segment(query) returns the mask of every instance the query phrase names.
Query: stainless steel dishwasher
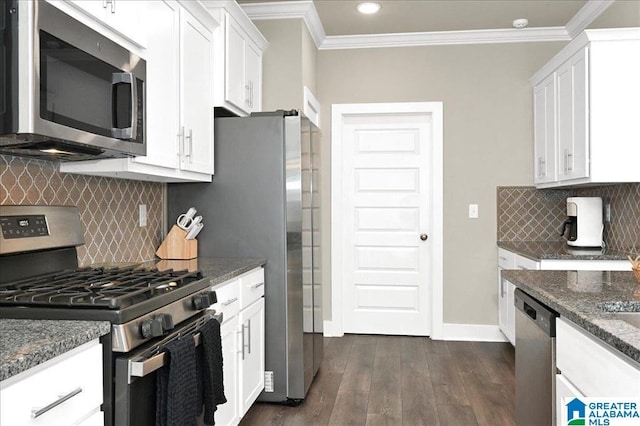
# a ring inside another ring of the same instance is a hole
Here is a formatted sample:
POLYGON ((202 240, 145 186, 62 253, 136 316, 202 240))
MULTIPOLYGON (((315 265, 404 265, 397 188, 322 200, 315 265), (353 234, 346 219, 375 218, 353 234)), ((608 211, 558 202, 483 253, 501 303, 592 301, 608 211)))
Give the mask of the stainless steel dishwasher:
POLYGON ((554 381, 556 372, 555 351, 555 324, 557 313, 521 290, 517 288, 514 293, 514 302, 516 310, 516 343, 515 347, 516 395, 515 419, 518 426, 544 426, 555 425, 555 396, 554 381))

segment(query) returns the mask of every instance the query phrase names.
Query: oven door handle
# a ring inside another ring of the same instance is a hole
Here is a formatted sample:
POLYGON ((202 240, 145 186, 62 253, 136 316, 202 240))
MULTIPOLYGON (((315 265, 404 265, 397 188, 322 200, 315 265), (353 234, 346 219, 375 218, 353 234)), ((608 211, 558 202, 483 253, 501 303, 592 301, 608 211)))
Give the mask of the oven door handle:
MULTIPOLYGON (((162 352, 141 361, 137 361, 129 360, 129 375, 128 382, 131 383, 131 377, 143 377, 163 367, 166 361, 166 353, 162 352)), ((202 335, 198 332, 193 335, 195 346, 200 346, 202 339, 202 335)), ((217 313, 212 318, 222 324, 223 319, 223 313, 217 313)))

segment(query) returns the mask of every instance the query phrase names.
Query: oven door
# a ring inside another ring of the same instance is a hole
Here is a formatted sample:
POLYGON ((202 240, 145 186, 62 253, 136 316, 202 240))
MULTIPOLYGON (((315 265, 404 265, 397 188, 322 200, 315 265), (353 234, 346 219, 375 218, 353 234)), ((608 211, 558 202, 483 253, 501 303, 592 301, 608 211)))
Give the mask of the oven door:
MULTIPOLYGON (((169 334, 162 337, 160 341, 153 341, 144 346, 125 354, 115 355, 114 404, 114 424, 120 426, 156 426, 156 396, 157 374, 164 366, 164 354, 156 350, 175 338, 189 334, 194 334, 194 344, 199 344, 197 329, 205 317, 212 315, 208 313, 195 316, 181 324, 169 334)), ((222 321, 222 313, 213 314, 212 320, 222 321)))

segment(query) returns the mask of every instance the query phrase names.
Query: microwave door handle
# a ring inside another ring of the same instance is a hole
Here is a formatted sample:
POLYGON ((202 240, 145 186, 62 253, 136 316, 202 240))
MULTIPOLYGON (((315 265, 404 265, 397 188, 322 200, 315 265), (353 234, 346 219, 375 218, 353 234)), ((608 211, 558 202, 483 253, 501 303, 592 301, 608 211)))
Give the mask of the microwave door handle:
POLYGON ((112 73, 112 120, 113 124, 112 131, 112 137, 119 139, 128 139, 135 140, 137 136, 138 96, 136 82, 135 78, 132 73, 123 72, 121 73, 112 73), (125 127, 121 128, 117 127, 117 93, 116 86, 119 84, 128 84, 130 87, 131 108, 130 127, 125 127))

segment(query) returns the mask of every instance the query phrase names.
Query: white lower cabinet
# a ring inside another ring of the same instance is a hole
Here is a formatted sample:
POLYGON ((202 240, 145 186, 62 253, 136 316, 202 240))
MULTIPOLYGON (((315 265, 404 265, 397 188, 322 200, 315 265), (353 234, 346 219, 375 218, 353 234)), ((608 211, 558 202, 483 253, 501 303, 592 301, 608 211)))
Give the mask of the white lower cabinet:
POLYGON ((247 308, 241 311, 239 316, 241 329, 240 336, 240 360, 239 377, 240 413, 243 417, 264 388, 265 353, 264 344, 265 321, 264 312, 264 297, 260 299, 247 308))
POLYGON ((500 329, 510 342, 515 346, 515 318, 514 293, 516 286, 507 280, 501 279, 501 272, 506 269, 527 270, 566 270, 575 272, 576 280, 579 275, 593 273, 588 271, 600 271, 631 270, 631 264, 625 260, 556 260, 544 259, 536 261, 501 248, 498 248, 498 324, 500 329))
POLYGON ((561 398, 575 396, 584 397, 621 398, 640 399, 640 364, 605 343, 577 325, 560 316, 556 322, 556 365, 561 374, 556 376, 556 404, 557 418, 561 418, 564 400, 561 398))
POLYGON ((265 352, 264 281, 264 268, 257 268, 237 278, 214 287, 218 302, 210 307, 224 316, 221 328, 225 395, 228 402, 219 406, 215 414, 215 423, 220 426, 237 425, 257 398, 264 388, 265 352))
POLYGON ((103 415, 99 408, 103 401, 103 378, 102 347, 97 339, 10 378, 0 383, 0 424, 13 426, 28 425, 87 425, 102 424, 103 415))
POLYGON ((239 327, 239 321, 237 315, 229 320, 225 320, 221 328, 222 349, 223 357, 223 371, 225 394, 227 401, 225 404, 219 406, 215 414, 215 421, 216 425, 235 425, 239 423, 241 417, 239 412, 238 393, 238 368, 237 331, 239 327))

